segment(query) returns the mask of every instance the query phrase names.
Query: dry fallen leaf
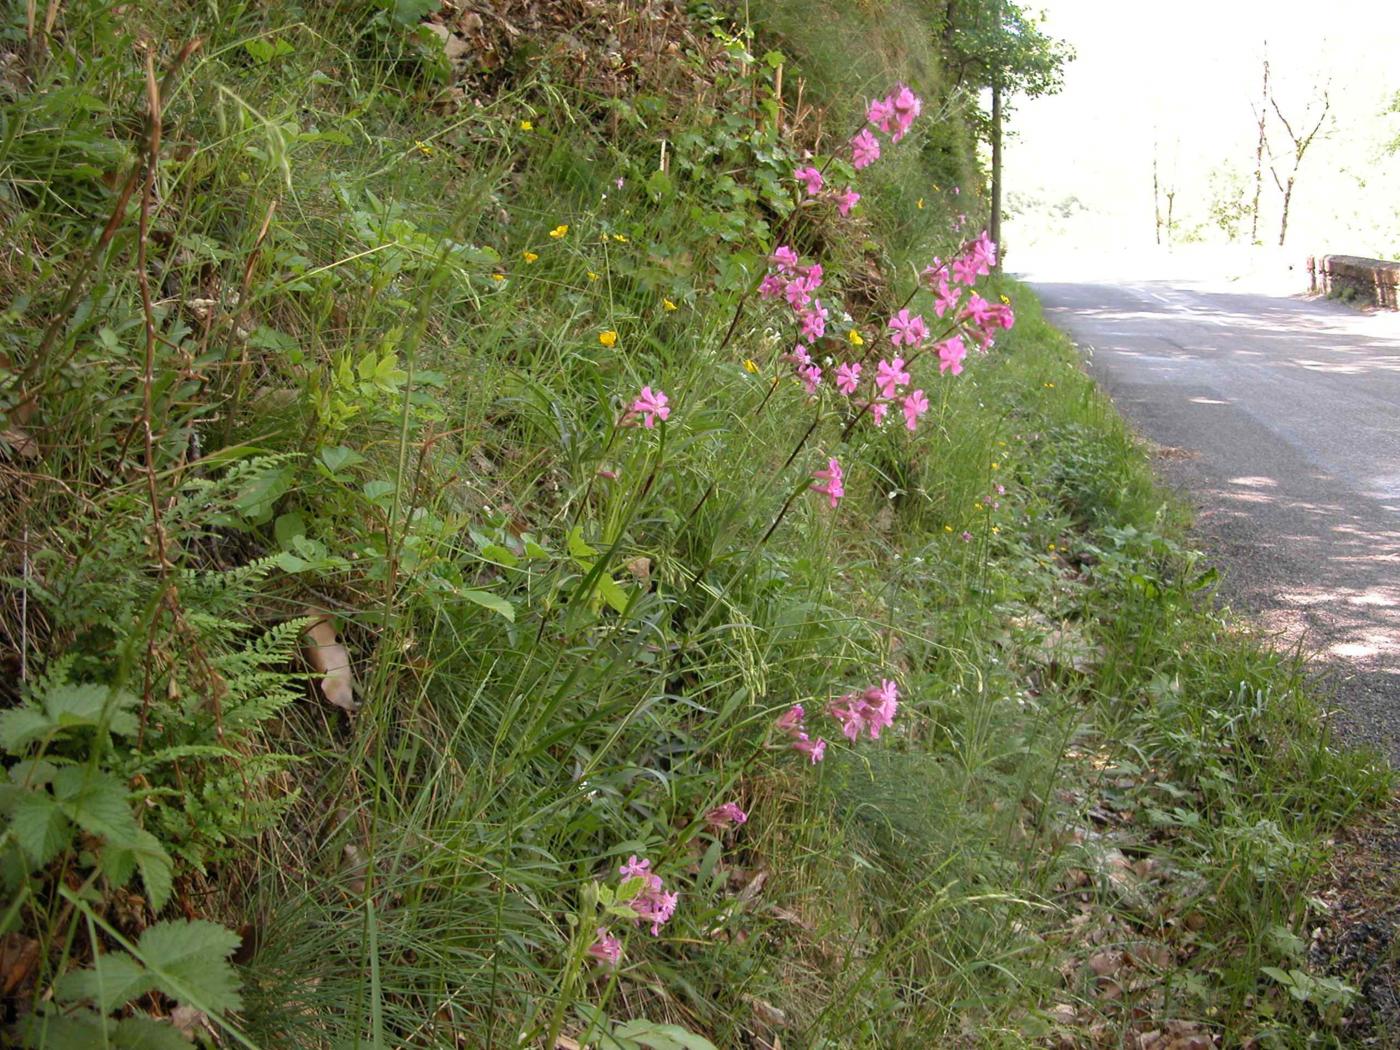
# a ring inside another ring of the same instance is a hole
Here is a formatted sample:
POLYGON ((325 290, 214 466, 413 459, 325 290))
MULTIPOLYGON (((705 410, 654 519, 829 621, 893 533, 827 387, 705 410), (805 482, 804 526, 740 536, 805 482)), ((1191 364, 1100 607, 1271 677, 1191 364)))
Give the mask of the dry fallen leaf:
POLYGON ((17 933, 9 933, 0 939, 0 993, 10 995, 23 985, 31 973, 39 958, 39 943, 35 940, 17 933))
MULTIPOLYGON (((324 676, 321 682, 321 690, 327 701, 351 714, 357 711, 359 706, 354 697, 354 682, 349 653, 345 646, 339 643, 334 627, 328 619, 322 616, 305 629, 303 651, 305 658, 314 671, 324 676)), ((311 610, 307 615, 316 616, 321 615, 311 610)))

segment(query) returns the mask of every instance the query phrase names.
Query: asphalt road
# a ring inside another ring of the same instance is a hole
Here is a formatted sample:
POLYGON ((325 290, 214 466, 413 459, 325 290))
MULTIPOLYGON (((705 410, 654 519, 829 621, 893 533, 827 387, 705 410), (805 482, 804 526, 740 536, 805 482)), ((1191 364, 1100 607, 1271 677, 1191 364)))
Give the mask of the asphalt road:
POLYGON ((1030 276, 1050 321, 1068 333, 1086 354, 1091 372, 1142 434, 1157 446, 1160 472, 1196 505, 1198 538, 1224 575, 1223 596, 1288 646, 1301 640, 1327 688, 1335 690, 1336 722, 1343 737, 1378 746, 1400 765, 1400 316, 1365 313, 1327 301, 1231 290, 1224 282, 1164 280, 1057 283, 1030 276))

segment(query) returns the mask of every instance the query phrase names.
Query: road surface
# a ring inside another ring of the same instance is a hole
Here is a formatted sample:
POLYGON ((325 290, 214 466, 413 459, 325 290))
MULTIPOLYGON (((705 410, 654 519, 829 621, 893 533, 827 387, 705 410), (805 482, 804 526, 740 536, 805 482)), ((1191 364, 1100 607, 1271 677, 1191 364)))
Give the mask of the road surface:
POLYGON ((1240 290, 1219 280, 1058 281, 1028 275, 1050 321, 1071 335, 1087 356, 1091 372, 1142 434, 1159 447, 1161 472, 1197 506, 1198 537, 1224 575, 1223 596, 1287 645, 1300 640, 1335 693, 1336 723, 1345 738, 1376 745, 1400 765, 1400 315, 1367 314, 1336 303, 1240 290))

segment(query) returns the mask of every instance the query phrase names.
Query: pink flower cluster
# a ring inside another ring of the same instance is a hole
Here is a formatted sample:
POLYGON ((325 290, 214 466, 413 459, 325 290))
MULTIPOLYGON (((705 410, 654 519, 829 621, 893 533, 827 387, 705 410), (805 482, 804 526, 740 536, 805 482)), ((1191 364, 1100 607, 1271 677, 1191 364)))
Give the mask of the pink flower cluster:
MULTIPOLYGON (((828 703, 827 713, 841 724, 843 734, 854 743, 864 731, 872 740, 878 739, 882 730, 891 726, 897 712, 899 695, 896 682, 883 678, 879 683, 859 693, 848 694, 828 703)), ((792 748, 805 755, 814 764, 823 760, 827 744, 824 739, 811 740, 805 725, 805 711, 802 704, 795 704, 775 720, 775 728, 789 737, 792 748)))
MULTIPOLYGON (((633 855, 618 869, 623 881, 639 877, 642 881, 641 889, 631 899, 624 902, 636 913, 638 922, 651 922, 651 934, 658 937, 660 929, 673 915, 678 902, 678 893, 665 891, 663 880, 651 871, 651 862, 633 855)), ((595 930, 595 940, 586 953, 606 965, 616 966, 621 957, 622 944, 605 926, 595 930)))
POLYGON ((839 461, 835 458, 829 458, 827 468, 813 472, 814 483, 810 486, 812 491, 827 496, 831 508, 835 509, 844 495, 844 475, 839 461))
POLYGON ((775 728, 789 736, 792 748, 807 756, 812 764, 820 763, 824 757, 827 742, 819 737, 815 742, 811 740, 804 726, 805 711, 801 704, 795 704, 775 721, 775 728))
MULTIPOLYGON (((770 257, 771 270, 759 285, 759 295, 766 299, 783 298, 793 312, 803 339, 812 342, 825 337, 830 311, 812 294, 823 285, 823 269, 820 264, 802 265, 796 252, 790 246, 784 245, 776 249, 770 257)), ((785 357, 794 367, 809 394, 815 394, 823 380, 822 372, 812 359, 808 346, 800 342, 785 357)))
POLYGON ((922 101, 907 85, 900 84, 893 93, 883 99, 873 100, 867 108, 867 121, 892 137, 891 141, 897 143, 905 136, 922 110, 922 101))
POLYGON ((882 730, 892 725, 898 706, 898 691, 896 683, 892 680, 882 679, 878 685, 869 687, 862 693, 850 693, 830 702, 827 709, 828 714, 842 724, 843 734, 854 743, 863 731, 873 740, 878 739, 882 730))

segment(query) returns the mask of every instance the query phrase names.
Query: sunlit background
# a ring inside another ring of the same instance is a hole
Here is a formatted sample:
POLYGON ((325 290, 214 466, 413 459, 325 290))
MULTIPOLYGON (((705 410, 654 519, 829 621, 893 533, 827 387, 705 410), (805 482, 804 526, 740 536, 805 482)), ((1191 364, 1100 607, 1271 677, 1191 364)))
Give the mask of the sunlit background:
POLYGON ((1284 249, 1278 252, 1282 196, 1270 171, 1270 160, 1284 182, 1293 171, 1293 143, 1270 105, 1257 238, 1269 251, 1216 254, 1296 259, 1331 253, 1400 258, 1400 114, 1391 111, 1400 88, 1400 20, 1391 4, 1349 0, 1321 4, 1259 0, 1185 0, 1160 6, 1109 0, 1046 0, 1043 6, 1045 31, 1072 42, 1078 52, 1058 96, 1015 100, 1006 147, 1008 265, 1013 269, 1033 268, 1050 255, 1150 249, 1157 243, 1152 170, 1156 158, 1161 243, 1187 255, 1202 255, 1201 245, 1249 244, 1264 56, 1278 107, 1300 137, 1317 124, 1324 89, 1331 105, 1297 172, 1284 249), (1168 192, 1174 194, 1171 228, 1165 226, 1168 192))

